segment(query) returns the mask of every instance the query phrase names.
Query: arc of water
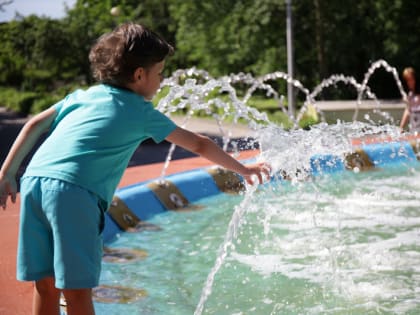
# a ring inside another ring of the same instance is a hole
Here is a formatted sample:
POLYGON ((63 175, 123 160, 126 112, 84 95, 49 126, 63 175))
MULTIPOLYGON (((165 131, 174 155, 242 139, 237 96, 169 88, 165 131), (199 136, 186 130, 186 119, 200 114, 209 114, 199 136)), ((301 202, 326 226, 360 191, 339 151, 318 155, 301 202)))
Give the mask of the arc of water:
MULTIPOLYGON (((227 117, 233 113, 235 124, 240 119, 245 119, 251 129, 257 129, 257 121, 270 123, 266 114, 260 112, 256 109, 248 106, 237 97, 236 91, 230 83, 232 78, 227 77, 223 77, 217 80, 211 78, 203 83, 198 83, 198 78, 186 78, 182 86, 177 81, 180 77, 186 74, 190 76, 197 76, 202 73, 193 69, 192 71, 181 71, 176 74, 174 81, 168 80, 164 83, 172 87, 166 96, 161 99, 156 109, 169 115, 175 111, 188 109, 188 113, 185 124, 195 112, 203 109, 208 115, 212 115, 211 108, 214 106, 218 109, 222 109, 222 114, 220 115, 216 112, 213 116, 216 120, 223 137, 223 149, 226 150, 230 140, 230 135, 223 130, 222 123, 227 117), (229 103, 218 97, 207 99, 207 96, 217 88, 220 94, 227 94, 230 101, 229 103)), ((175 145, 171 145, 169 152, 167 156, 161 176, 164 176, 175 149, 175 145)))
POLYGON ((322 80, 322 82, 314 88, 310 95, 311 98, 314 99, 316 98, 318 94, 322 92, 322 90, 326 88, 341 82, 345 84, 354 86, 357 91, 359 91, 362 85, 358 83, 354 77, 349 76, 345 76, 342 74, 334 74, 332 75, 326 79, 322 80))
MULTIPOLYGON (((225 151, 230 140, 230 135, 223 130, 222 123, 233 112, 235 124, 239 119, 245 119, 251 129, 256 129, 261 126, 260 122, 270 124, 266 114, 259 112, 256 108, 247 106, 248 101, 257 90, 265 90, 268 97, 272 97, 279 105, 280 109, 286 114, 293 123, 293 129, 297 129, 298 125, 309 105, 313 105, 316 111, 321 116, 321 121, 325 122, 324 114, 317 105, 315 99, 323 89, 340 82, 353 86, 358 94, 353 120, 356 122, 363 95, 375 101, 376 107, 374 112, 384 116, 387 120, 394 121, 388 113, 380 111, 380 102, 367 84, 374 71, 382 67, 393 75, 402 98, 407 98, 396 70, 383 60, 379 60, 373 63, 365 75, 363 82, 359 84, 353 77, 336 74, 325 79, 310 92, 300 81, 294 79, 284 72, 278 71, 255 78, 251 74, 243 73, 233 74, 217 79, 212 78, 207 71, 192 68, 184 70, 177 70, 171 77, 164 80, 161 87, 170 86, 169 93, 158 103, 158 109, 169 115, 179 110, 188 110, 190 117, 197 111, 202 110, 214 117, 223 136, 223 147, 225 151), (290 83, 305 95, 305 101, 296 117, 292 117, 284 105, 284 96, 279 94, 268 81, 274 81, 280 79, 290 83), (249 86, 243 98, 239 99, 233 86, 238 83, 245 84, 249 86), (219 89, 219 94, 227 94, 230 101, 227 102, 218 97, 211 99, 205 99, 214 89, 219 89), (210 109, 213 106, 224 111, 222 115, 212 113, 210 109)), ((172 157, 175 147, 171 146, 165 165, 166 169, 172 157)), ((164 176, 165 170, 161 175, 164 176)))
MULTIPOLYGON (((278 92, 274 90, 272 86, 266 83, 267 81, 274 80, 282 79, 291 84, 304 94, 306 100, 304 104, 304 108, 306 111, 307 105, 313 103, 313 101, 310 97, 310 94, 308 89, 304 87, 300 81, 294 79, 284 72, 277 71, 272 73, 267 74, 256 79, 255 81, 248 90, 244 98, 243 99, 246 103, 257 89, 267 90, 267 96, 272 96, 278 103, 283 112, 289 117, 293 124, 293 128, 297 129, 299 120, 302 118, 303 112, 299 118, 291 116, 289 112, 285 107, 283 101, 284 97, 280 96, 278 92)), ((323 114, 318 110, 321 115, 323 121, 325 120, 323 114)))
MULTIPOLYGON (((197 84, 197 79, 186 79, 184 85, 180 85, 174 80, 172 81, 168 79, 164 84, 171 86, 169 93, 159 102, 157 109, 166 113, 171 113, 184 108, 188 105, 194 110, 209 110, 209 105, 213 104, 220 108, 224 108, 225 113, 233 113, 227 109, 229 109, 230 105, 219 99, 218 101, 206 100, 205 97, 216 88, 220 88, 220 93, 227 93, 234 107, 235 119, 243 118, 248 122, 252 122, 253 119, 270 123, 265 113, 260 112, 254 108, 250 108, 242 101, 238 99, 235 89, 230 85, 228 77, 223 77, 217 80, 211 78, 203 84, 197 84), (175 100, 179 100, 177 104, 173 104, 175 100)), ((195 72, 191 72, 190 75, 195 74, 195 72)), ((176 77, 180 77, 178 73, 176 77)))
POLYGON ((180 84, 181 79, 185 79, 197 77, 200 77, 207 81, 211 79, 212 79, 212 77, 207 71, 199 69, 192 67, 193 68, 185 69, 179 69, 173 72, 170 78, 165 78, 163 82, 161 84, 162 87, 167 86, 172 86, 178 84, 180 84))
MULTIPOLYGON (((376 70, 382 67, 388 72, 392 74, 396 82, 400 93, 403 99, 406 99, 406 94, 402 86, 402 84, 399 78, 398 73, 395 67, 390 66, 385 60, 381 59, 371 64, 369 68, 365 75, 361 85, 357 99, 356 109, 353 117, 353 121, 356 121, 358 116, 359 108, 364 91, 365 92, 370 90, 367 84, 370 78, 376 70)), ((378 110, 380 106, 378 103, 378 110)))
POLYGON ((208 276, 205 284, 202 290, 199 302, 193 315, 201 315, 204 308, 204 305, 210 295, 211 294, 215 276, 220 269, 224 262, 228 254, 228 250, 232 243, 233 239, 235 239, 243 217, 247 209, 246 205, 250 202, 253 195, 256 190, 257 186, 247 186, 247 193, 243 201, 237 206, 235 208, 234 212, 230 221, 228 227, 224 240, 220 247, 218 255, 214 265, 208 276))
MULTIPOLYGON (((361 84, 358 83, 355 78, 350 76, 346 76, 342 74, 334 74, 329 77, 323 80, 320 84, 316 86, 310 94, 309 94, 305 103, 300 110, 296 119, 298 122, 302 118, 307 109, 307 105, 311 104, 315 107, 316 111, 321 115, 322 121, 326 121, 324 115, 317 105, 316 98, 324 89, 329 87, 338 83, 342 83, 353 86, 358 93, 361 88, 361 84)), ((373 95, 369 94, 375 99, 377 98, 373 95)))
MULTIPOLYGON (((255 91, 259 89, 266 91, 266 95, 273 98, 278 103, 281 110, 288 115, 294 125, 295 130, 298 126, 298 122, 303 116, 309 105, 313 105, 318 114, 321 116, 321 121, 326 121, 323 113, 316 104, 315 98, 323 89, 336 83, 341 82, 354 86, 357 92, 357 98, 355 111, 353 117, 353 121, 357 120, 363 96, 366 95, 367 98, 374 100, 376 107, 375 112, 381 114, 387 119, 392 120, 391 116, 385 112, 381 111, 380 106, 381 104, 375 94, 371 91, 369 86, 367 85, 370 78, 376 70, 382 67, 393 75, 402 98, 406 99, 406 94, 403 88, 395 67, 391 67, 386 61, 381 59, 373 63, 365 74, 363 82, 360 84, 352 77, 341 75, 333 75, 327 79, 325 79, 310 93, 299 81, 292 78, 286 73, 278 71, 255 78, 251 74, 245 73, 232 74, 223 79, 232 88, 232 84, 242 83, 250 86, 241 101, 246 104, 255 91), (306 95, 304 103, 296 117, 291 117, 284 104, 284 96, 280 94, 266 81, 282 79, 292 84, 306 95)), ((168 95, 167 99, 176 98, 176 93, 180 91, 179 86, 180 82, 191 80, 191 78, 198 78, 203 81, 215 81, 208 72, 194 68, 175 71, 171 78, 165 79, 162 86, 178 87, 178 89, 168 95)), ((184 100, 179 102, 177 107, 171 109, 166 102, 167 111, 174 111, 182 108, 188 103, 184 100)), ((236 95, 231 99, 235 102, 236 95)))
MULTIPOLYGON (((341 75, 336 75, 325 80, 310 93, 299 81, 292 78, 283 72, 275 72, 256 78, 251 75, 245 74, 232 75, 216 79, 212 78, 207 72, 198 70, 194 68, 176 72, 173 78, 164 81, 163 86, 167 85, 171 87, 169 92, 158 105, 158 109, 169 114, 181 109, 188 109, 187 116, 184 122, 186 124, 195 111, 203 110, 211 114, 210 107, 214 106, 218 109, 223 109, 223 115, 213 115, 221 129, 223 119, 231 113, 232 106, 235 113, 235 122, 241 118, 245 119, 252 127, 256 127, 257 121, 269 122, 265 113, 261 113, 256 109, 246 105, 253 93, 258 89, 266 90, 268 96, 280 101, 282 96, 266 81, 281 79, 285 80, 305 94, 305 102, 297 118, 301 117, 309 104, 316 105, 315 98, 322 89, 338 82, 346 82, 353 85, 358 92, 357 111, 363 95, 377 101, 376 96, 366 84, 374 71, 380 67, 385 67, 387 71, 392 72, 402 95, 405 95, 395 69, 391 67, 384 61, 380 60, 371 66, 362 84, 357 83, 355 79, 341 75), (244 83, 250 86, 242 100, 238 98, 235 90, 231 84, 244 83), (221 94, 225 93, 229 96, 230 103, 217 97, 210 100, 205 98, 217 88, 221 94)), ((218 256, 204 286, 194 315, 201 315, 204 305, 211 293, 214 277, 223 264, 233 240, 235 238, 242 219, 247 209, 246 205, 253 194, 252 190, 246 193, 243 202, 235 208, 223 243, 220 247, 218 256)), ((165 165, 169 164, 172 157, 168 157, 165 165)), ((296 127, 298 120, 292 117, 296 127)), ((165 173, 166 167, 162 173, 162 178, 165 173)), ((170 151, 174 152, 172 146, 170 151)), ((312 146, 313 142, 307 145, 312 146)))

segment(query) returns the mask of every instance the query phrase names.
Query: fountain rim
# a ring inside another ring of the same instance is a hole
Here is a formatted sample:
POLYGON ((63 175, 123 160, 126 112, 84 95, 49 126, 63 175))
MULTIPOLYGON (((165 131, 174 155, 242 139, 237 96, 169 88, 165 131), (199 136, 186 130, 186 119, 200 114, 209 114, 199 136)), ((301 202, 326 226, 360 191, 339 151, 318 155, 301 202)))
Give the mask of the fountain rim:
MULTIPOLYGON (((157 215, 166 211, 183 209, 186 199, 188 205, 192 205, 201 199, 222 193, 228 192, 219 184, 215 173, 220 173, 215 165, 210 165, 182 171, 164 177, 163 179, 168 185, 167 199, 171 199, 170 194, 176 195, 174 203, 180 202, 182 206, 178 209, 170 209, 167 203, 172 201, 164 201, 155 190, 162 178, 157 177, 119 188, 115 193, 113 205, 105 214, 105 228, 103 234, 105 244, 111 244, 117 235, 133 228, 132 224, 141 221, 146 221, 157 215), (128 218, 128 224, 121 221, 123 217, 128 218), (155 186, 151 186, 154 182, 155 186)), ((381 138, 355 139, 352 144, 354 149, 343 157, 331 154, 314 155, 310 157, 310 169, 305 171, 311 176, 315 176, 350 171, 358 172, 389 167, 398 167, 402 165, 414 166, 419 164, 420 156, 420 135, 408 135, 396 140, 389 138, 381 138)), ((255 161, 258 150, 253 150, 254 157, 240 160, 245 164, 255 161)), ((276 179, 287 179, 283 173, 281 176, 275 175, 276 179)))

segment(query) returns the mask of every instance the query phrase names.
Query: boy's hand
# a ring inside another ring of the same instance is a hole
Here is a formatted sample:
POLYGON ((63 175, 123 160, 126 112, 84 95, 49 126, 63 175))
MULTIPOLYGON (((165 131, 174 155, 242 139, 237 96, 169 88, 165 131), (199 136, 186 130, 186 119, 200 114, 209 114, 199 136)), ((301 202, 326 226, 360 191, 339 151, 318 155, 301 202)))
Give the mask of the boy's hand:
POLYGON ((264 178, 268 178, 270 177, 271 167, 270 165, 264 162, 260 162, 262 163, 253 164, 244 166, 248 169, 248 174, 242 174, 248 184, 253 185, 255 177, 257 177, 259 185, 260 184, 264 183, 264 178))
POLYGON ((0 205, 4 210, 6 207, 6 202, 8 197, 10 196, 11 198, 12 203, 15 203, 16 199, 17 187, 16 180, 13 178, 9 178, 6 176, 1 176, 0 174, 0 205))

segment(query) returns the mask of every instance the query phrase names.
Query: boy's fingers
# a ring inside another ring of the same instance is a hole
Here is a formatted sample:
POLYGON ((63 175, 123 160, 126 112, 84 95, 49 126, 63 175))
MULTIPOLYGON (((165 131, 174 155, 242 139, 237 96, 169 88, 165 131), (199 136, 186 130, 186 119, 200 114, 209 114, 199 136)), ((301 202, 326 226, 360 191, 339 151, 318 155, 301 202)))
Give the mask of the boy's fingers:
POLYGON ((270 166, 266 164, 264 164, 261 168, 259 175, 261 176, 261 178, 260 182, 262 183, 264 180, 264 178, 266 178, 270 176, 271 170, 270 166))
POLYGON ((269 177, 271 172, 271 166, 264 162, 263 162, 255 164, 249 166, 252 171, 252 175, 246 177, 247 184, 254 185, 257 180, 259 184, 263 184, 266 177, 269 177))
POLYGON ((261 164, 260 162, 259 167, 263 173, 264 172, 265 174, 269 174, 271 171, 271 166, 268 164, 264 162, 262 163, 261 164))
POLYGON ((248 176, 246 180, 248 184, 253 185, 254 185, 255 181, 253 176, 248 176))
POLYGON ((263 171, 265 175, 269 176, 271 172, 271 170, 267 168, 263 168, 263 171))
POLYGON ((261 173, 260 172, 258 176, 259 179, 259 183, 262 184, 264 183, 264 179, 261 173))

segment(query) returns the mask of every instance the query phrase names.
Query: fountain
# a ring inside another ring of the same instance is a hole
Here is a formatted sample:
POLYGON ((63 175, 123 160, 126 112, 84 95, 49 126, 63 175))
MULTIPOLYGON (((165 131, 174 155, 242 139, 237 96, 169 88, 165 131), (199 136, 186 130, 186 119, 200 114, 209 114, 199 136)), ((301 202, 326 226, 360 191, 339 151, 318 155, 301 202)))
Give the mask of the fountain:
MULTIPOLYGON (((410 189, 415 189, 406 182, 418 173, 417 160, 418 146, 416 136, 401 137, 392 117, 381 108, 381 103, 368 86, 369 79, 377 69, 382 67, 393 75, 403 99, 405 94, 395 69, 381 59, 370 66, 362 83, 358 83, 354 78, 342 75, 334 75, 323 81, 311 91, 283 72, 277 72, 258 77, 242 73, 216 78, 199 69, 178 70, 161 85, 169 91, 158 103, 158 109, 169 116, 180 111, 184 114, 183 126, 188 128, 189 119, 200 112, 213 118, 223 134, 223 149, 227 148, 232 138, 222 123, 229 119, 236 123, 245 123, 254 131, 250 140, 258 144, 261 154, 257 159, 270 161, 273 168, 272 182, 260 187, 246 187, 245 193, 238 177, 221 169, 198 170, 174 176, 165 176, 175 147, 171 147, 160 177, 155 181, 128 187, 118 191, 106 220, 105 239, 111 247, 126 244, 120 231, 136 231, 143 220, 152 220, 151 225, 160 227, 164 220, 174 220, 166 209, 202 209, 201 200, 224 192, 240 191, 232 216, 227 224, 228 230, 219 232, 218 237, 202 236, 220 244, 212 268, 208 261, 199 282, 200 292, 189 293, 190 285, 179 285, 181 299, 193 296, 193 301, 177 307, 174 301, 162 304, 173 308, 173 314, 202 314, 212 293, 218 272, 226 265, 234 267, 228 278, 237 276, 236 270, 244 271, 241 289, 254 281, 259 284, 269 274, 281 274, 302 291, 314 286, 308 291, 310 302, 274 301, 275 293, 263 295, 260 301, 241 299, 245 309, 250 312, 270 309, 271 314, 324 313, 341 314, 342 307, 358 304, 352 311, 367 313, 399 313, 420 310, 415 301, 420 298, 417 290, 400 291, 399 272, 411 274, 419 244, 413 239, 416 234, 416 210, 401 206, 396 200, 389 201, 397 205, 399 214, 393 214, 384 204, 373 211, 351 213, 354 204, 362 205, 365 197, 373 206, 377 200, 374 189, 366 192, 357 190, 357 174, 368 184, 380 182, 392 192, 392 181, 378 175, 379 179, 367 179, 364 170, 384 168, 397 169, 403 178, 394 179, 410 189), (277 103, 282 112, 289 114, 283 103, 284 98, 268 83, 275 80, 285 80, 306 97, 303 105, 295 117, 288 117, 292 122, 292 130, 286 130, 271 122, 266 115, 246 104, 259 89, 277 103), (369 250, 369 241, 374 245, 373 255, 378 255, 380 248, 399 252, 408 262, 401 268, 381 263, 385 270, 397 269, 390 285, 399 287, 394 289, 379 285, 377 279, 370 283, 371 272, 360 267, 361 277, 357 276, 356 260, 346 257, 363 249, 369 250), (332 125, 327 124, 322 110, 317 104, 316 98, 322 90, 338 83, 349 85, 357 91, 356 107, 352 122, 338 122, 332 125), (364 97, 375 102, 374 112, 384 119, 377 124, 366 114, 363 121, 357 121, 364 97), (298 129, 299 121, 311 106, 318 114, 321 122, 307 130, 298 129), (365 290, 373 300, 371 306, 356 290, 365 290), (299 211, 300 207, 299 194, 311 201, 304 205, 309 208, 299 211), (235 86, 248 86, 242 98, 237 95, 235 86), (346 200, 352 207, 334 207, 341 200, 346 200), (381 225, 390 226, 391 234, 383 234, 381 225), (287 206, 287 193, 296 204, 287 206), (376 291, 381 288, 393 296, 385 296, 376 291), (322 247, 310 242, 311 237, 319 241, 322 247), (355 229, 356 241, 347 229, 355 229), (298 247, 308 254, 297 255, 298 247), (328 242, 330 237, 337 238, 338 242, 328 242), (317 262, 322 262, 320 269, 315 271, 317 262), (358 215, 364 225, 356 224, 358 215), (296 235, 297 244, 289 236, 296 235), (357 201, 352 200, 352 194, 357 195, 357 201), (305 242, 310 244, 311 248, 304 248, 305 242), (353 184, 356 188, 351 190, 348 183, 353 184), (384 210, 384 220, 379 214, 384 210), (282 238, 290 240, 286 245, 282 238), (283 215, 282 211, 287 212, 289 217, 283 215), (302 235, 306 230, 310 236, 302 235)), ((212 301, 210 314, 246 314, 232 299, 220 308, 212 301)), ((144 280, 152 275, 137 265, 124 267, 128 274, 141 273, 144 280)), ((112 282, 113 265, 109 271, 105 267, 104 282, 112 282)), ((146 242, 136 239, 138 233, 127 233, 134 239, 134 244, 152 242, 148 233, 146 242)), ((160 314, 162 306, 145 307, 152 314, 160 314)), ((200 249, 192 249, 187 256, 195 256, 197 251, 210 249, 207 243, 200 249)), ((417 196, 414 192, 407 197, 414 206, 417 196)), ((282 277, 269 285, 279 286, 286 280, 282 277)), ((177 237, 169 231, 162 229, 174 242, 177 237)), ((420 284, 417 278, 410 282, 410 288, 420 284)), ((179 250, 158 242, 156 246, 167 246, 168 251, 179 250)), ((185 233, 190 227, 182 226, 177 233, 185 233)), ((115 314, 130 311, 117 307, 115 314)), ((118 258, 131 256, 117 251, 118 258)), ((187 236, 182 242, 188 245, 191 241, 187 236)), ((197 228, 194 238, 202 235, 197 228)), ((187 218, 198 215, 194 210, 187 218)), ((162 271, 162 277, 172 277, 162 271)), ((198 270, 191 265, 191 273, 198 270)), ((389 179, 396 175, 390 171, 389 179)), ((148 295, 142 291, 137 296, 148 295)), ((153 265, 147 267, 156 270, 153 265)))

